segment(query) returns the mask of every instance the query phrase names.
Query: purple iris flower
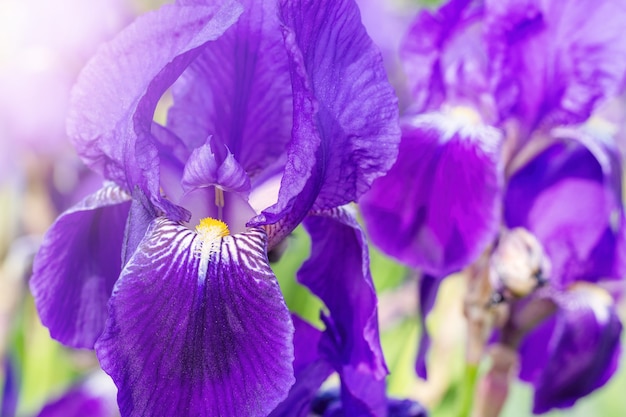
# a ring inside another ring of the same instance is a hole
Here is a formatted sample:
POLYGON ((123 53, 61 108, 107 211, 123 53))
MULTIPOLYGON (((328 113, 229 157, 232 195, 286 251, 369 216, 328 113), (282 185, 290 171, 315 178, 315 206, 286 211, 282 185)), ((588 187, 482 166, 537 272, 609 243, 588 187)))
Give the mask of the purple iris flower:
MULTIPOLYGON (((505 341, 522 352, 522 378, 535 384, 535 413, 555 407, 565 407, 605 383, 614 370, 621 327, 613 305, 615 283, 624 276, 624 216, 621 197, 621 162, 612 135, 599 128, 600 106, 621 92, 626 71, 626 47, 620 26, 626 17, 626 6, 610 1, 595 2, 485 1, 452 0, 438 10, 419 13, 400 47, 412 103, 401 120, 402 136, 398 160, 386 176, 378 179, 360 202, 365 222, 374 243, 398 260, 423 271, 420 294, 422 318, 431 307, 441 279, 478 261, 483 254, 493 252, 501 229, 523 228, 533 236, 552 271, 538 269, 529 275, 530 283, 501 282, 501 274, 493 285, 512 307, 508 323, 514 327, 515 340, 505 341), (541 338, 531 331, 539 323, 524 319, 524 298, 547 281, 548 290, 537 291, 536 298, 550 299, 551 318, 534 331, 543 331, 541 338), (511 291, 516 285, 527 286, 524 292, 511 291)), ((424 357, 429 338, 424 336, 416 367, 419 375, 425 376, 424 357)))
POLYGON ((550 272, 537 270, 538 275, 547 274, 548 284, 523 300, 511 304, 513 312, 501 336, 501 343, 519 349, 521 357, 520 377, 535 386, 533 412, 541 413, 556 407, 571 407, 577 400, 605 384, 617 368, 622 327, 614 302, 620 295, 626 268, 626 246, 621 188, 621 163, 616 150, 609 145, 602 147, 597 142, 601 134, 588 128, 554 130, 556 141, 513 174, 508 182, 504 214, 507 227, 527 229, 539 240, 550 262, 550 272))
POLYGON ((49 231, 35 260, 31 287, 42 320, 54 338, 70 346, 95 349, 103 369, 111 375, 118 388, 118 402, 122 416, 155 415, 265 416, 284 400, 294 382, 293 324, 268 261, 268 253, 302 221, 311 234, 313 254, 297 278, 324 302, 345 344, 338 361, 380 380, 387 372, 379 345, 375 293, 368 270, 367 247, 348 204, 357 199, 393 164, 399 140, 397 101, 386 77, 381 58, 360 22, 359 11, 353 1, 180 1, 141 17, 97 53, 83 71, 73 91, 68 131, 83 161, 107 180, 103 188, 60 216, 49 231), (165 124, 154 122, 155 108, 169 99, 174 98, 165 124))

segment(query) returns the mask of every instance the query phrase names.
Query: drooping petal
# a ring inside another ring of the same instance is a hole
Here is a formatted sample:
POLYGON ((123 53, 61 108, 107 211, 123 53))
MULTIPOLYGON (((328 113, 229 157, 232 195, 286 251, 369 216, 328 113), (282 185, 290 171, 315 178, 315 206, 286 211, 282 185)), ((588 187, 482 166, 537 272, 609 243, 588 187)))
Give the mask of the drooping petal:
POLYGON ((190 66, 172 88, 174 103, 168 114, 168 125, 193 149, 202 145, 208 136, 213 136, 227 147, 248 174, 252 178, 279 160, 290 138, 292 111, 291 91, 287 58, 278 19, 276 2, 245 0, 242 3, 245 10, 236 24, 201 54, 190 66))
POLYGON ((91 348, 103 330, 107 315, 107 303, 114 285, 121 271, 122 248, 125 228, 130 206, 130 197, 114 185, 107 185, 60 216, 47 232, 34 262, 30 286, 42 323, 49 328, 52 337, 67 345, 74 347, 91 348))
POLYGON ((142 16, 101 49, 83 70, 72 93, 68 124, 68 133, 82 158, 93 169, 130 192, 137 186, 141 187, 146 195, 165 207, 163 211, 169 212, 172 207, 167 207, 167 201, 160 199, 159 182, 158 149, 151 131, 154 110, 160 98, 165 91, 201 51, 203 46, 219 37, 239 16, 242 8, 236 3, 227 0, 222 6, 193 6, 167 5, 156 11, 142 16))
POLYGON ((498 44, 499 52, 503 56, 493 59, 502 60, 502 76, 498 83, 498 101, 502 101, 501 96, 514 94, 517 98, 512 101, 509 114, 519 118, 528 131, 542 123, 549 126, 579 123, 588 118, 596 105, 604 99, 618 94, 623 85, 626 68, 626 42, 622 35, 623 22, 626 17, 626 7, 625 3, 608 0, 544 2, 537 0, 520 1, 516 0, 497 1, 486 1, 487 40, 498 44))
POLYGON ((508 227, 524 227, 532 232, 541 242, 549 256, 552 264, 552 284, 564 288, 576 280, 596 281, 600 278, 620 278, 623 267, 619 254, 623 250, 624 216, 620 201, 621 190, 617 190, 612 171, 607 171, 598 156, 580 141, 564 137, 549 147, 520 169, 510 178, 505 199, 505 219, 508 227))
POLYGON ((339 206, 355 200, 368 189, 372 181, 388 169, 396 155, 399 138, 397 100, 386 78, 381 56, 360 22, 359 10, 353 0, 328 0, 306 3, 300 0, 283 0, 280 6, 280 17, 285 26, 283 30, 289 57, 294 109, 292 137, 277 203, 266 210, 255 223, 272 224, 289 214, 295 227, 311 208, 325 209, 339 206))
POLYGON ((296 335, 294 339, 296 358, 294 365, 296 373, 296 382, 292 388, 287 399, 272 413, 270 417, 301 417, 310 416, 312 411, 316 415, 331 415, 328 407, 335 402, 340 403, 340 410, 348 416, 378 417, 386 414, 385 379, 377 379, 370 371, 360 372, 343 360, 344 340, 337 340, 338 330, 330 317, 321 316, 327 327, 323 332, 294 316, 294 325, 296 329, 296 335), (326 395, 327 391, 318 392, 322 384, 334 370, 338 373, 341 383, 341 391, 332 391, 330 396, 326 395))
POLYGON ((245 233, 209 240, 165 218, 157 218, 125 268, 114 290, 110 305, 110 316, 103 334, 95 346, 102 368, 112 376, 119 389, 118 402, 123 416, 162 415, 229 416, 265 416, 286 396, 293 381, 293 327, 277 283, 267 261, 265 232, 255 228, 245 233))
POLYGON ((319 342, 323 333, 297 316, 292 315, 295 330, 294 337, 294 351, 295 357, 294 361, 295 383, 290 389, 288 397, 271 413, 269 417, 306 417, 310 415, 312 404, 321 385, 334 371, 332 366, 319 350, 319 342))
POLYGON ((387 417, 387 412, 386 384, 384 379, 377 379, 371 372, 359 370, 352 366, 344 366, 340 373, 342 383, 341 390, 341 395, 342 409, 345 416, 382 417, 387 417))
POLYGON ((311 236, 312 244, 311 255, 298 272, 298 281, 307 287, 324 302, 331 314, 328 322, 333 324, 334 343, 338 352, 335 356, 336 364, 353 366, 357 370, 371 373, 375 379, 382 379, 387 373, 380 344, 377 319, 377 300, 369 268, 369 257, 366 239, 352 212, 347 206, 305 219, 304 226, 311 236))
POLYGON ((501 137, 496 130, 479 124, 473 124, 446 114, 433 113, 406 120, 403 124, 403 136, 398 159, 388 174, 375 182, 371 191, 361 199, 360 204, 366 225, 373 242, 385 252, 408 265, 419 268, 428 274, 443 277, 464 267, 477 258, 496 233, 499 221, 499 199, 501 194, 502 172, 499 153, 501 137))
MULTIPOLYGON (((617 368, 617 364, 620 353, 620 338, 622 326, 611 298, 608 294, 588 284, 584 285, 579 284, 569 292, 556 297, 556 301, 559 306, 553 327, 546 327, 552 331, 547 342, 546 354, 541 367, 535 367, 534 377, 531 381, 535 388, 533 411, 537 413, 543 413, 553 408, 564 408, 572 406, 576 401, 605 384, 617 368)), ((522 368, 525 360, 535 360, 522 355, 522 368)), ((532 348, 521 352, 533 352, 532 348)))

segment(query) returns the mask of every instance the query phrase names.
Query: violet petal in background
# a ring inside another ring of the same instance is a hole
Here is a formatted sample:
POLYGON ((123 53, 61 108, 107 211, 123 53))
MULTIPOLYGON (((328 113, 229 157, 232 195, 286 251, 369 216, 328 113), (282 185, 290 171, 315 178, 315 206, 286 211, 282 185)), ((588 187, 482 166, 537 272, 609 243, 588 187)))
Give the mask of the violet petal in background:
POLYGON ((516 92, 517 100, 511 104, 510 115, 518 117, 529 132, 540 124, 550 126, 579 123, 587 119, 597 104, 603 99, 616 95, 622 87, 626 70, 626 40, 623 36, 623 23, 626 18, 626 4, 610 0, 558 1, 549 2, 505 0, 486 1, 487 40, 506 43, 501 46, 503 74, 498 87, 500 97, 516 92))
POLYGON ((114 290, 110 305, 110 316, 103 334, 95 346, 102 368, 112 376, 119 389, 118 403, 123 416, 158 415, 182 415, 238 417, 243 415, 253 417, 265 416, 286 397, 293 382, 293 327, 276 280, 267 262, 265 233, 259 229, 202 243, 200 235, 164 218, 157 218, 125 268, 114 290))
POLYGON ((427 379, 426 356, 430 348, 431 340, 426 324, 427 315, 432 309, 435 303, 438 291, 442 278, 438 278, 424 273, 419 280, 419 317, 421 326, 420 337, 415 365, 416 374, 423 379, 427 379))
POLYGON ((107 315, 107 303, 114 285, 121 271, 122 245, 127 218, 130 208, 130 197, 114 185, 108 185, 103 188, 60 216, 47 232, 34 262, 30 286, 42 323, 49 328, 52 337, 67 345, 74 347, 91 348, 103 330, 107 315))
MULTIPOLYGON (((543 334, 544 341, 532 338, 526 344, 533 340, 545 346, 540 347, 541 366, 532 367, 535 371, 531 373, 524 371, 522 376, 534 385, 535 391, 533 410, 536 413, 544 413, 553 408, 563 408, 570 407, 578 400, 605 384, 616 370, 621 349, 619 344, 622 326, 609 294, 589 285, 580 285, 556 298, 556 302, 559 306, 553 324, 543 328, 550 331, 543 334)), ((522 354, 522 369, 527 368, 526 362, 535 363, 537 359, 533 353, 533 349, 526 347, 521 350, 522 354)))
POLYGON ((489 91, 489 57, 486 50, 487 46, 483 43, 481 22, 483 8, 479 2, 468 0, 451 0, 436 11, 424 10, 418 14, 402 41, 400 52, 409 90, 413 101, 409 108, 411 112, 418 113, 435 110, 444 102, 469 105, 480 107, 482 96, 489 91))
POLYGON ((79 382, 59 397, 48 403, 41 409, 37 417, 114 417, 119 416, 119 412, 116 401, 116 388, 109 376, 99 370, 98 372, 79 382))
POLYGON ((500 134, 494 129, 481 125, 472 125, 461 119, 438 113, 430 113, 406 120, 403 124, 403 134, 398 160, 388 173, 373 184, 371 191, 361 199, 360 204, 366 225, 373 242, 386 253, 408 265, 419 268, 428 274, 439 277, 458 271, 477 258, 495 234, 498 228, 502 177, 500 159, 500 134))
POLYGON ((621 190, 615 190, 615 183, 598 158, 580 140, 564 139, 553 144, 520 169, 510 178, 505 199, 505 219, 508 227, 524 227, 533 233, 543 245, 550 258, 552 266, 551 284, 563 289, 577 280, 595 281, 601 278, 620 278, 623 269, 619 254, 623 249, 623 214, 619 197, 621 190))

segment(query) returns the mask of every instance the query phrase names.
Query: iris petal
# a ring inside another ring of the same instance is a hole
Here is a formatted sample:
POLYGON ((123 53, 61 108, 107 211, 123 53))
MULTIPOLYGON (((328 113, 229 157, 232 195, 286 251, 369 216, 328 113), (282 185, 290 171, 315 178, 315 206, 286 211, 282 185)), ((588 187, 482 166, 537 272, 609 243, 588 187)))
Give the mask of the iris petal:
POLYGON ((247 194, 250 189, 250 179, 244 169, 237 161, 228 148, 222 150, 226 155, 223 159, 218 156, 216 151, 212 150, 212 146, 224 147, 224 146, 215 142, 207 143, 194 150, 186 164, 181 184, 185 191, 189 191, 196 188, 212 186, 218 186, 225 191, 247 194))
POLYGON ((372 181, 388 169, 396 155, 399 138, 397 100, 386 78, 381 56, 361 24, 358 8, 352 0, 305 2, 298 0, 284 0, 280 6, 280 16, 285 26, 283 30, 289 57, 294 109, 292 138, 277 204, 265 210, 256 223, 275 223, 290 213, 293 228, 312 209, 324 209, 339 206, 355 200, 368 189, 372 181))
POLYGON ((622 23, 626 17, 626 6, 622 3, 608 0, 596 1, 592 0, 556 2, 505 0, 507 1, 487 1, 486 31, 488 41, 502 53, 502 57, 491 56, 495 60, 501 60, 503 72, 497 86, 498 101, 503 101, 501 96, 515 94, 516 98, 511 104, 510 113, 519 118, 529 131, 541 124, 552 127, 559 124, 576 124, 587 119, 596 105, 605 98, 615 96, 621 90, 626 68, 626 43, 622 35, 622 23))
POLYGON ((388 173, 373 184, 371 191, 364 196, 360 202, 365 222, 373 242, 385 252, 410 266, 416 267, 433 276, 442 277, 461 269, 477 258, 494 235, 498 228, 502 177, 499 151, 501 138, 497 131, 482 125, 469 125, 466 121, 438 113, 431 113, 407 120, 403 123, 403 136, 397 161, 388 173))
POLYGON ((536 235, 546 249, 552 264, 552 284, 563 288, 580 279, 593 281, 603 277, 619 278, 623 269, 618 253, 623 245, 623 214, 619 197, 620 191, 615 189, 615 184, 611 173, 605 170, 595 154, 579 141, 570 139, 562 139, 553 144, 520 169, 510 178, 505 199, 505 219, 508 227, 524 227, 536 235))
POLYGON ((332 365, 319 353, 319 342, 323 332, 315 328, 297 316, 292 316, 295 330, 294 337, 294 351, 295 355, 294 368, 296 381, 292 387, 287 398, 271 413, 269 417, 309 417, 312 402, 322 384, 334 371, 332 365))
POLYGON ((342 365, 350 365, 359 370, 369 372, 377 379, 382 379, 387 373, 380 344, 377 319, 377 300, 369 268, 369 257, 366 239, 363 232, 348 208, 340 208, 307 218, 303 224, 311 236, 312 244, 311 255, 298 272, 298 280, 322 300, 328 308, 336 337, 334 343, 338 352, 334 360, 342 365))
POLYGON ((168 124, 187 144, 191 150, 201 146, 210 134, 227 147, 252 179, 280 159, 290 138, 292 106, 287 57, 283 43, 278 19, 276 2, 266 1, 244 0, 242 4, 245 10, 237 22, 198 57, 174 84, 172 88, 174 103, 168 114, 168 124))
POLYGON ((145 194, 158 201, 167 213, 172 207, 168 207, 167 201, 159 198, 159 181, 158 148, 151 133, 153 114, 158 101, 165 91, 200 52, 200 47, 217 38, 238 18, 242 8, 236 3, 227 1, 222 7, 200 7, 169 5, 140 17, 113 40, 103 46, 82 72, 72 92, 68 121, 68 132, 78 152, 87 164, 106 178, 115 182, 130 192, 137 186, 141 187, 145 194))
POLYGON ((430 348, 431 340, 426 324, 427 315, 432 309, 435 303, 438 290, 442 280, 438 278, 425 274, 420 277, 419 288, 419 316, 421 327, 421 332, 415 366, 416 374, 423 379, 427 379, 426 356, 430 348))
POLYGON ((34 262, 30 286, 42 323, 49 328, 52 337, 67 345, 74 347, 91 348, 103 330, 107 315, 107 303, 121 270, 122 248, 125 228, 130 206, 130 197, 114 185, 108 185, 61 215, 47 232, 34 262))
POLYGON ((293 327, 276 280, 269 266, 266 254, 266 234, 259 229, 210 241, 178 224, 160 217, 154 222, 132 258, 128 262, 114 291, 110 305, 110 317, 103 335, 95 345, 102 368, 112 376, 119 389, 118 403, 123 416, 157 415, 238 416, 265 416, 286 396, 293 381, 293 327))
MULTIPOLYGON (((605 384, 617 368, 617 360, 620 354, 620 339, 622 325, 608 294, 598 293, 598 289, 583 288, 577 287, 556 298, 559 308, 553 322, 544 327, 542 331, 551 330, 546 342, 544 358, 533 368, 534 372, 525 371, 525 375, 535 387, 533 412, 542 413, 554 408, 570 407, 579 399, 605 384)), ((528 368, 525 362, 535 363, 537 359, 532 357, 532 353, 536 351, 522 345, 522 369, 528 368)), ((526 344, 539 341, 535 338, 526 340, 526 344)))
POLYGON ((483 8, 479 2, 468 0, 453 0, 448 2, 435 12, 425 10, 419 13, 402 42, 400 52, 412 100, 410 110, 416 113, 428 111, 438 108, 444 101, 480 105, 479 99, 484 98, 489 91, 489 58, 482 37, 481 20, 483 8))

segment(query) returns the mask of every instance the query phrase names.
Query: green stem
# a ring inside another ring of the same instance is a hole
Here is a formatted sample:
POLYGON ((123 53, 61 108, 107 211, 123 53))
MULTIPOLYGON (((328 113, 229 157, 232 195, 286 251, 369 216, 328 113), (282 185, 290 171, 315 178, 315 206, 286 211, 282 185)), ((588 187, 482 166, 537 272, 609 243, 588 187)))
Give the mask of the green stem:
POLYGON ((478 364, 466 363, 464 378, 461 388, 461 399, 460 404, 459 417, 470 417, 472 410, 473 402, 475 394, 475 390, 478 377, 478 364))

